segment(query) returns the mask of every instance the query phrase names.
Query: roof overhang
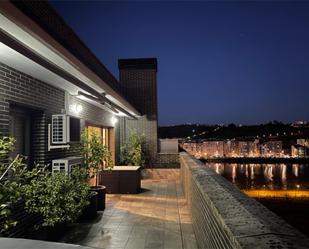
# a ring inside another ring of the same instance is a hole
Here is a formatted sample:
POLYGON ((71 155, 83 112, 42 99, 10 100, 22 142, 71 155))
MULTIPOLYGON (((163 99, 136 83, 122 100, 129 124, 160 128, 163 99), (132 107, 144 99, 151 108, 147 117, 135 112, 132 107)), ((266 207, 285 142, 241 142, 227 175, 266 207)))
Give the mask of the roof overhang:
MULTIPOLYGON (((0 2, 0 54, 3 62, 23 72, 50 84, 67 91, 74 96, 81 92, 92 97, 91 102, 95 100, 100 104, 104 102, 111 106, 111 110, 116 109, 115 114, 122 115, 135 118, 141 115, 132 105, 98 76, 54 39, 34 22, 9 2, 0 2)), ((83 99, 87 100, 85 95, 83 99)))

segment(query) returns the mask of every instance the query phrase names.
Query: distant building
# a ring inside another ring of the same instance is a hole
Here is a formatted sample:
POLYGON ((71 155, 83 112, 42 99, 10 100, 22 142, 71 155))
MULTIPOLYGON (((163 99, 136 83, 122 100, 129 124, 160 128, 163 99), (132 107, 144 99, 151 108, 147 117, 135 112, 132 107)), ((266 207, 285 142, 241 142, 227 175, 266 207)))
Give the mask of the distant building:
POLYGON ((234 157, 239 155, 239 147, 238 140, 237 142, 234 138, 233 140, 228 140, 224 141, 223 148, 223 153, 225 157, 234 157))
POLYGON ((263 143, 259 145, 260 149, 260 156, 267 157, 278 157, 283 156, 282 143, 282 141, 268 141, 263 143))
POLYGON ((180 143, 180 146, 189 153, 197 158, 204 157, 206 158, 215 157, 278 157, 295 156, 300 157, 304 155, 307 156, 309 148, 309 139, 298 139, 297 142, 298 144, 293 147, 289 146, 288 150, 285 144, 285 148, 282 141, 278 140, 265 141, 261 142, 257 139, 244 139, 244 138, 240 140, 235 139, 227 140, 217 140, 197 141, 193 141, 180 143), (295 152, 291 152, 292 149, 295 152))
POLYGON ((248 157, 252 157, 257 156, 259 155, 258 150, 258 140, 253 140, 255 141, 239 141, 239 156, 248 157))
POLYGON ((292 145, 291 152, 292 157, 307 157, 309 154, 309 147, 304 146, 297 144, 296 145, 292 145))
POLYGON ((223 157, 224 155, 224 141, 206 141, 204 142, 203 143, 203 156, 206 157, 223 157))
POLYGON ((302 146, 309 147, 309 139, 297 139, 297 144, 302 146))

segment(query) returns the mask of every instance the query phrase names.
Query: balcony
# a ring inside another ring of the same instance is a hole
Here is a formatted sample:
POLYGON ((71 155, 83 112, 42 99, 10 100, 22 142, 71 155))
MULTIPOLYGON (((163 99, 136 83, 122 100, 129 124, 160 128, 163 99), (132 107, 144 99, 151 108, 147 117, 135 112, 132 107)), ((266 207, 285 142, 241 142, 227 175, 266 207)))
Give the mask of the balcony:
POLYGON ((134 249, 145 248, 167 248, 171 249, 188 248, 192 249, 197 248, 195 237, 192 226, 192 222, 179 179, 179 169, 149 169, 147 172, 147 179, 142 181, 143 193, 136 195, 107 195, 107 205, 106 209, 96 221, 90 223, 80 224, 73 226, 71 231, 62 240, 62 242, 100 248, 130 248, 134 249))
POLYGON ((180 153, 180 169, 147 169, 142 184, 143 191, 136 195, 107 195, 107 208, 96 219, 90 222, 70 225, 67 231, 60 240, 63 244, 38 241, 7 239, 2 239, 2 245, 6 248, 23 248, 23 244, 33 248, 42 248, 43 243, 49 243, 43 247, 52 248, 56 245, 60 248, 67 249, 73 246, 69 244, 81 245, 81 248, 102 248, 106 249, 113 248, 130 248, 134 249, 147 248, 167 248, 171 249, 186 248, 249 248, 309 248, 309 239, 259 203, 246 195, 222 177, 206 167, 203 163, 184 153, 180 153))

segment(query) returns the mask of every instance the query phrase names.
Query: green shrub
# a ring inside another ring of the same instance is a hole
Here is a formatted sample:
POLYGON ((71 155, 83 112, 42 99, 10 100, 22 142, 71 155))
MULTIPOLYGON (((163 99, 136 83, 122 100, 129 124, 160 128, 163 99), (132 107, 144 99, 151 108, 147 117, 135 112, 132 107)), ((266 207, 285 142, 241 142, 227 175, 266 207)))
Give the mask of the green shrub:
POLYGON ((77 168, 72 171, 71 176, 63 172, 56 173, 52 175, 50 172, 45 171, 43 175, 37 177, 31 180, 30 184, 24 186, 26 203, 26 210, 31 213, 35 213, 41 215, 44 220, 43 226, 53 226, 59 223, 63 223, 74 222, 81 215, 82 211, 89 203, 89 187, 85 176, 86 170, 77 168))
POLYGON ((0 234, 2 234, 6 231, 13 226, 16 226, 17 222, 12 218, 13 212, 12 207, 22 198, 23 194, 22 186, 27 183, 27 178, 31 176, 27 171, 27 165, 23 162, 23 158, 18 155, 13 159, 9 157, 10 152, 13 151, 15 139, 11 137, 0 137, 0 177, 2 178, 0 182, 0 218, 2 221, 2 225, 0 228, 0 234), (10 170, 6 172, 6 171, 10 165, 10 170))
POLYGON ((27 212, 41 215, 44 220, 43 225, 49 226, 53 226, 58 223, 69 222, 73 222, 81 215, 82 211, 89 203, 90 194, 88 184, 87 169, 79 168, 74 169, 70 175, 63 173, 52 175, 47 168, 47 166, 41 166, 36 163, 30 171, 24 162, 24 158, 18 155, 13 159, 8 156, 14 150, 14 138, 8 137, 0 137, 0 176, 4 176, 0 182, 0 217, 1 221, 0 234, 4 234, 10 228, 18 223, 12 218, 14 213, 13 205, 24 199, 27 212), (7 172, 7 170, 10 164, 10 168, 7 172))
POLYGON ((121 147, 121 152, 120 157, 121 163, 127 165, 142 166, 145 164, 146 160, 146 155, 144 143, 144 138, 139 136, 136 132, 137 131, 130 131, 130 135, 127 143, 125 144, 121 147))

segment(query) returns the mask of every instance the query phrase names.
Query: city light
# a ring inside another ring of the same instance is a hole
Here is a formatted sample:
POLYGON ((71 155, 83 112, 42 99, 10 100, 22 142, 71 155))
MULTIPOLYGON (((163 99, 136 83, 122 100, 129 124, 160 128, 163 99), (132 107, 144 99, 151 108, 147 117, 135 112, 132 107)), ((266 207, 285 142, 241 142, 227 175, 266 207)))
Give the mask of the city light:
POLYGON ((291 152, 283 149, 284 146, 282 140, 273 140, 267 141, 255 139, 253 140, 238 140, 234 139, 232 140, 220 140, 218 141, 214 140, 196 141, 186 142, 181 145, 187 152, 198 158, 202 156, 206 158, 210 158, 237 157, 281 157, 285 158, 293 156, 295 157, 299 157, 307 153, 304 148, 309 144, 306 139, 304 140, 298 139, 298 144, 291 147, 291 152))

